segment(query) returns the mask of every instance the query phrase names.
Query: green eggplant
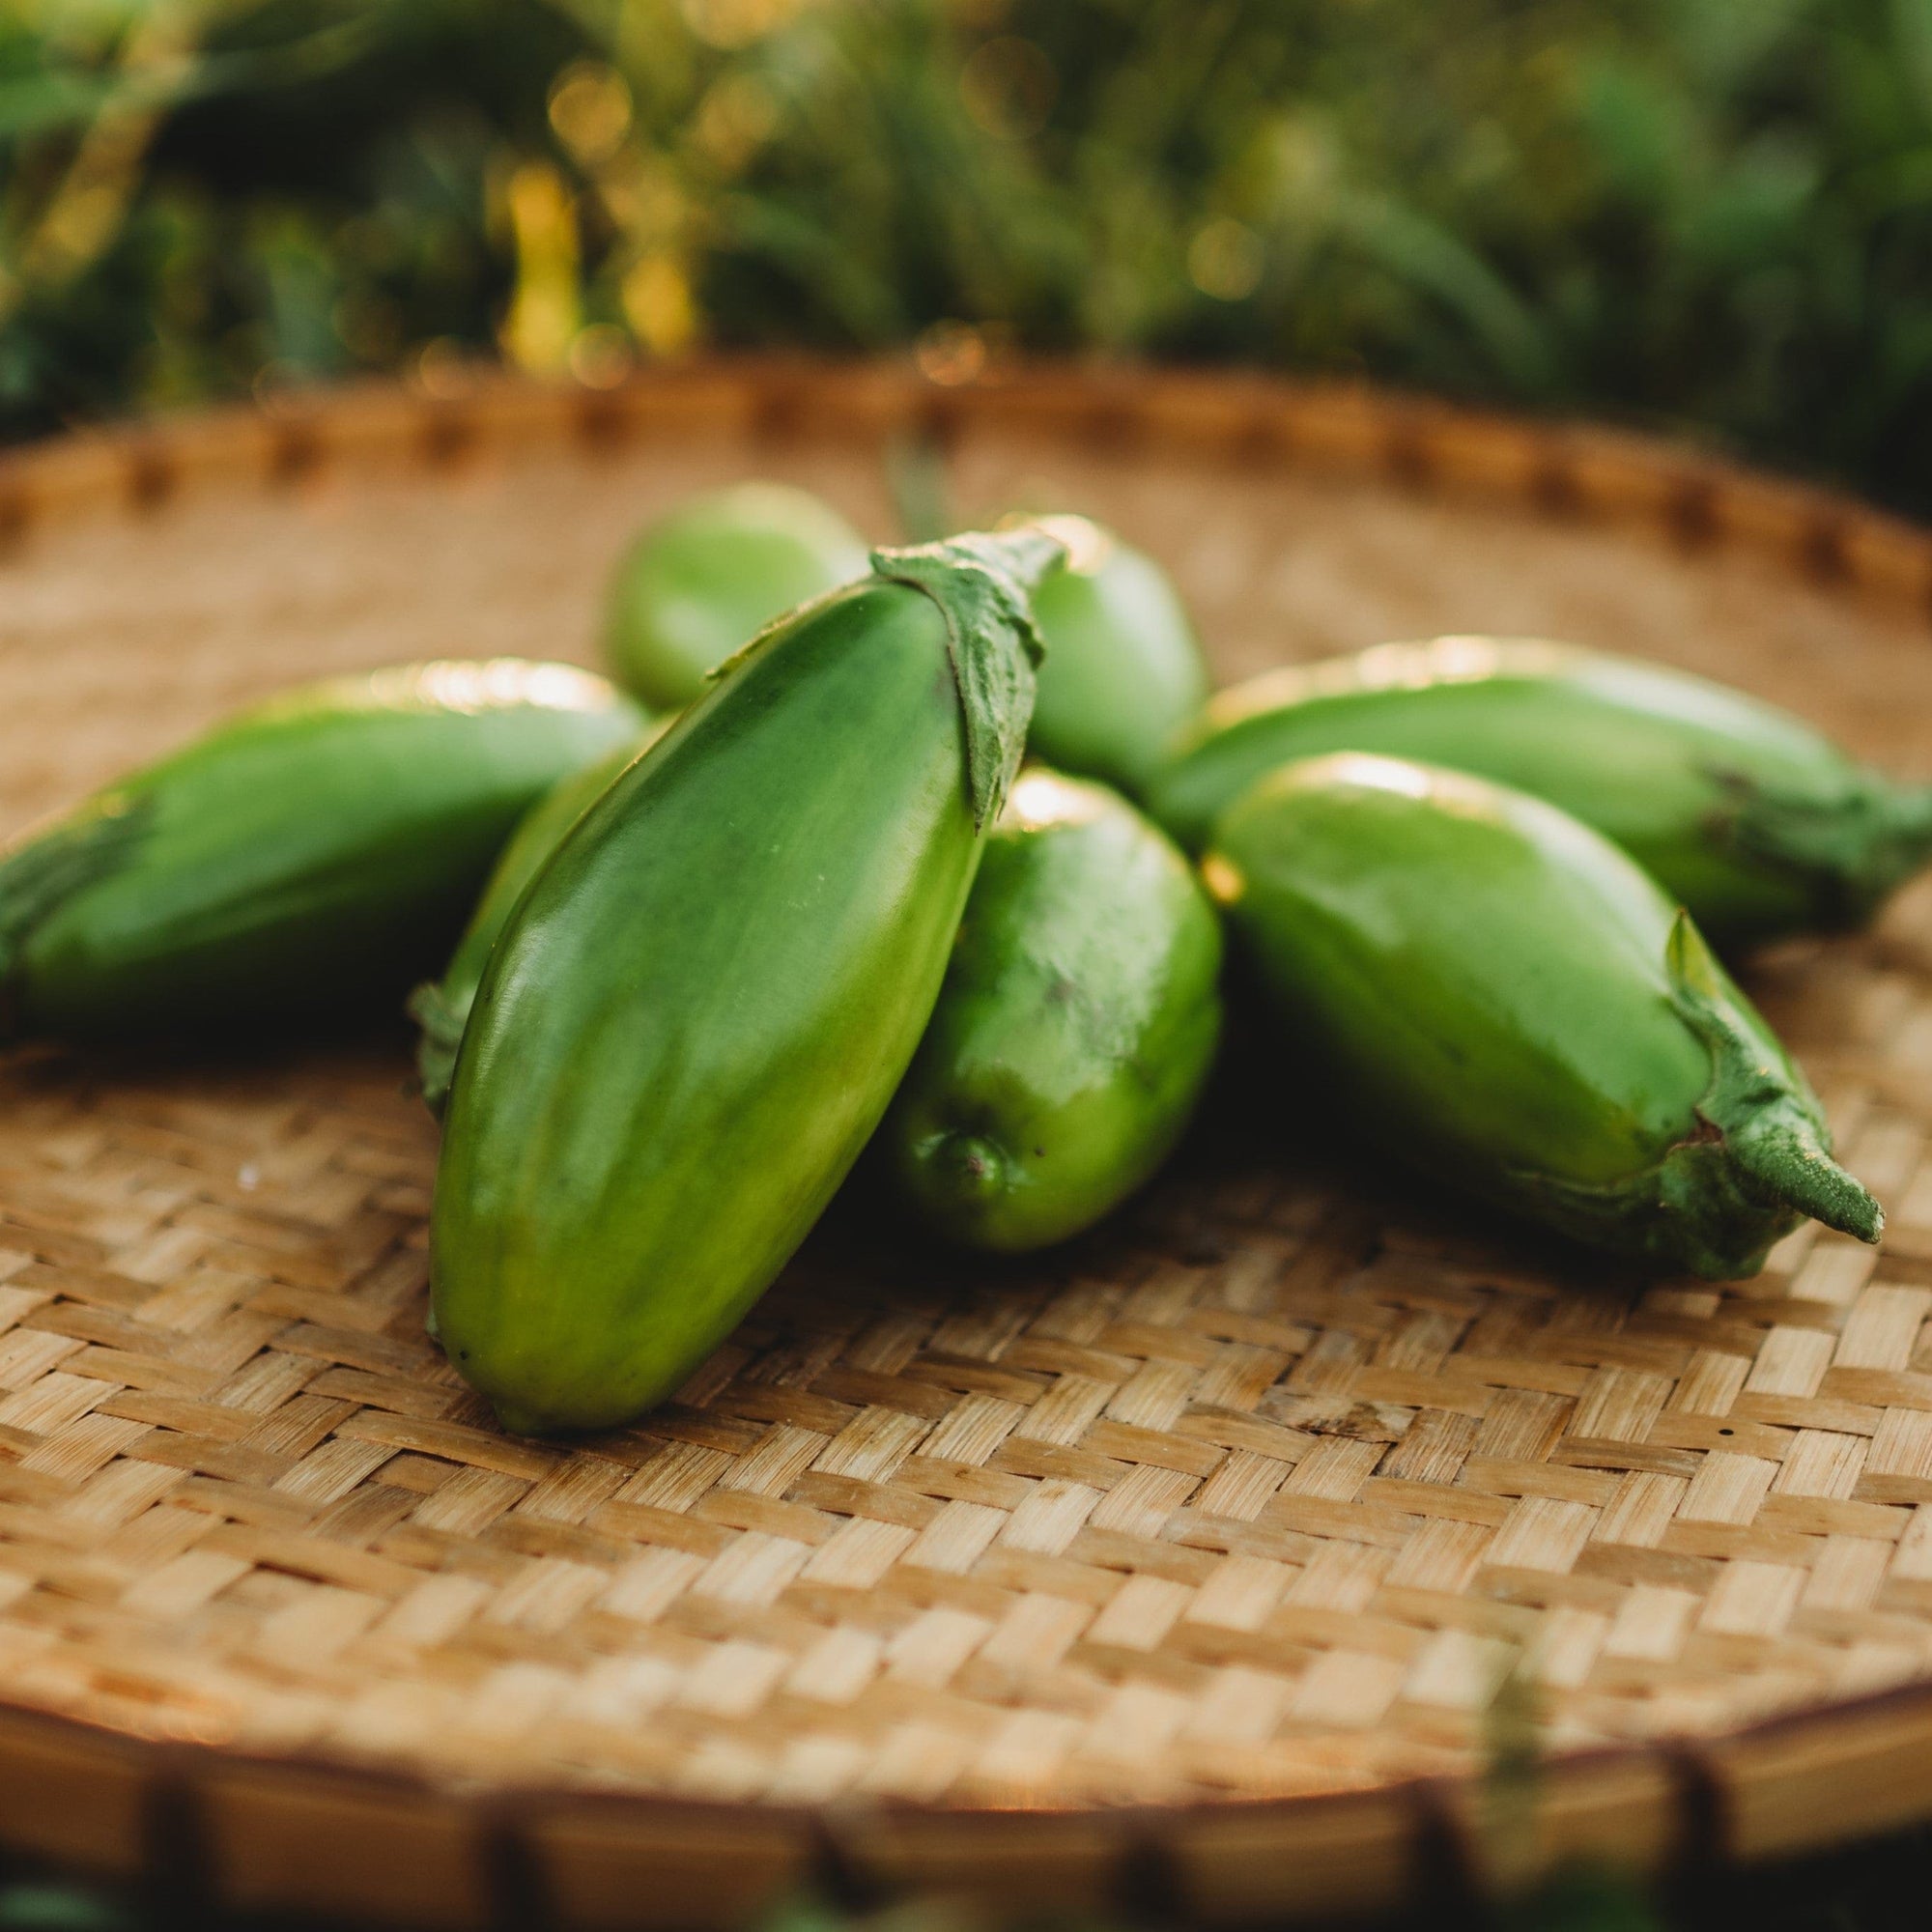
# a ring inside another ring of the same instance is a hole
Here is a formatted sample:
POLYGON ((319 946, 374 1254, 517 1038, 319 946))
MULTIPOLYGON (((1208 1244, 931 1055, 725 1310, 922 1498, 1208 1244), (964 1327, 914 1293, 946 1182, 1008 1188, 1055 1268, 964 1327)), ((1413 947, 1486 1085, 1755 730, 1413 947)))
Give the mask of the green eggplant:
POLYGON ((1932 788, 1900 786, 1854 760, 1806 724, 1766 703, 1683 671, 1539 640, 1450 637, 1424 643, 1381 645, 1352 656, 1272 672, 1217 696, 1149 791, 1150 810, 1185 847, 1199 851, 1219 812, 1262 774, 1292 759, 1343 749, 1386 753, 1465 770, 1547 799, 1605 835, 1639 861, 1719 945, 1740 946, 1797 930, 1856 925, 1932 854, 1932 788))
POLYGON ((1021 775, 984 855, 934 1014, 880 1133, 880 1146, 900 1195, 917 1216, 948 1237, 991 1250, 1025 1251, 1066 1238, 1093 1224, 1151 1176, 1184 1129, 1213 1059, 1221 1022, 1219 923, 1183 858, 1159 831, 1111 790, 1034 767, 1021 775))
POLYGON ((781 618, 737 656, 697 702, 580 818, 515 907, 490 956, 454 1071, 431 1221, 432 1294, 438 1333, 455 1367, 522 1433, 620 1423, 669 1394, 763 1292, 817 1218, 884 1114, 932 1009, 981 849, 1023 751, 1037 654, 1026 595, 1059 546, 1031 530, 873 554, 871 575, 781 618))
POLYGON ((772 620, 794 607, 865 574, 868 565, 866 544, 838 514, 803 489, 753 481, 696 496, 646 528, 622 558, 611 584, 605 622, 605 653, 612 674, 653 711, 674 711, 699 696, 709 673, 772 620))
POLYGON ((1341 753, 1288 764, 1244 792, 1220 818, 1202 869, 1280 1023, 1334 1094, 1386 1148, 1444 1180, 1579 1240, 1666 1268, 1725 1280, 1756 1272, 1770 1245, 1808 1216, 1875 1241, 1883 1219, 1870 1194, 1834 1163, 1818 1100, 1753 1008, 1716 961, 1692 921, 1620 849, 1551 805, 1472 776, 1370 754, 1341 753))
POLYGON ((497 860, 440 981, 420 984, 410 999, 409 1011, 420 1028, 417 1062, 424 1101, 434 1113, 440 1115, 465 1026, 492 949, 521 894, 546 864, 566 832, 625 767, 660 737, 671 720, 660 720, 640 739, 565 778, 526 812, 497 860))
POLYGON ((517 818, 561 778, 639 734, 643 715, 605 679, 564 665, 505 661, 429 663, 322 682, 273 697, 24 835, 0 854, 0 1032, 90 1037, 309 1017, 401 992, 446 950, 517 818))
POLYGON ((1067 561, 1045 580, 1033 602, 1047 655, 1039 674, 1031 748, 1043 761, 1071 773, 1096 778, 1137 796, 1145 788, 1179 731, 1197 715, 1209 686, 1192 623, 1171 581, 1154 561, 1083 517, 1054 517, 1037 520, 1067 546, 1067 561))

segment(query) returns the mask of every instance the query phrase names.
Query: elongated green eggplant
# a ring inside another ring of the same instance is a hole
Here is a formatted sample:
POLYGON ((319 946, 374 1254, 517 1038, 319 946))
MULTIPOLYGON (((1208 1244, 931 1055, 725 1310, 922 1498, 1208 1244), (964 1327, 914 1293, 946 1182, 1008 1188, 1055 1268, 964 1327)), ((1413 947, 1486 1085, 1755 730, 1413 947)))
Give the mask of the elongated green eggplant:
POLYGON ((1720 1280, 1756 1272, 1769 1246, 1807 1215, 1873 1241, 1883 1221, 1875 1201, 1830 1158, 1830 1136, 1814 1094, 1747 1000, 1712 957, 1694 923, 1618 848, 1547 803, 1467 775, 1368 754, 1343 753, 1290 764, 1258 782, 1222 815, 1203 869, 1286 1029, 1343 1101, 1387 1148, 1443 1179, 1584 1242, 1720 1280))
POLYGON ((1208 679, 1191 621, 1171 581, 1154 561, 1083 517, 1050 517, 1039 521, 1067 546, 1067 561, 1043 582, 1033 603, 1047 655, 1040 671, 1031 749, 1045 761, 1071 773, 1097 778, 1136 795, 1144 789, 1178 734, 1197 714, 1208 693, 1208 679))
POLYGON ((553 854, 565 834, 624 768, 668 727, 670 719, 659 721, 643 737, 564 779, 526 813, 500 854, 440 981, 424 983, 412 995, 409 1009, 420 1028, 417 1062, 424 1100, 433 1113, 441 1113, 462 1036, 492 949, 518 899, 553 854))
POLYGON ((1854 925, 1932 854, 1932 787, 1902 787, 1851 758, 1809 725, 1767 704, 1685 672, 1538 640, 1445 638, 1426 643, 1379 646, 1357 655, 1270 673, 1219 695, 1150 792, 1151 810, 1187 848, 1199 851, 1220 810, 1265 771, 1293 758, 1345 749, 1406 756, 1472 772, 1555 803, 1623 846, 1722 945, 1741 945, 1794 930, 1854 925))
POLYGON ((1107 788, 1034 768, 1021 775, 983 858, 936 1009, 879 1137, 899 1193, 919 1216, 948 1237, 992 1250, 1024 1251, 1066 1238, 1094 1223, 1150 1178, 1181 1134, 1211 1064, 1221 1022, 1219 923, 1182 857, 1151 824, 1107 788))
POLYGON ((507 835, 529 805, 564 776, 639 733, 643 716, 604 679, 563 665, 503 661, 429 663, 305 686, 254 708, 24 836, 0 855, 0 1031, 98 1037, 311 1015, 401 992, 447 949, 507 835))
POLYGON ((1059 548, 1036 531, 874 554, 872 575, 781 620, 747 648, 700 700, 580 819, 515 908, 492 953, 455 1067, 432 1221, 433 1303, 441 1342, 460 1370, 518 1431, 590 1427, 622 1421, 668 1394, 762 1293, 816 1219, 878 1122, 930 1015, 987 829, 997 815, 1023 748, 1037 652, 1026 593, 1059 548))
POLYGON ((838 514, 803 489, 753 481, 695 497, 645 529, 626 554, 613 577, 606 614, 605 650, 614 676, 653 710, 674 711, 699 696, 709 673, 772 620, 796 606, 867 573, 866 545, 838 514))

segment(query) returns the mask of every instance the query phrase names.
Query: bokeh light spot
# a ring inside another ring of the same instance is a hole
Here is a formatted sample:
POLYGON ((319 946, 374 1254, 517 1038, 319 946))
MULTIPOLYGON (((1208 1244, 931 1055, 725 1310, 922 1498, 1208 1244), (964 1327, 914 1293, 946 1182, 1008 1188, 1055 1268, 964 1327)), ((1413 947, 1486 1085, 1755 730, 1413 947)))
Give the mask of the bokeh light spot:
POLYGON ((988 347, 981 331, 961 320, 943 320, 923 330, 915 347, 915 359, 920 370, 928 381, 943 386, 954 386, 973 382, 985 370, 988 347))
POLYGON ((567 364, 574 380, 594 390, 617 387, 628 377, 634 362, 634 351, 629 335, 621 328, 611 324, 594 324, 579 331, 571 346, 567 364))
POLYGON ((1237 301, 1253 294, 1260 282, 1264 266, 1264 250, 1260 237, 1250 227, 1223 216, 1207 222, 1193 237, 1186 255, 1190 280, 1203 293, 1219 301, 1237 301))
POLYGON ((633 102, 629 86, 619 73, 600 62, 578 62, 562 71, 552 85, 548 105, 550 122, 557 136, 574 158, 588 166, 610 157, 622 143, 632 124, 633 102))
POLYGON ((753 74, 733 73, 724 76, 708 90, 696 115, 696 138, 723 172, 732 175, 744 167, 778 128, 779 109, 770 90, 753 74))

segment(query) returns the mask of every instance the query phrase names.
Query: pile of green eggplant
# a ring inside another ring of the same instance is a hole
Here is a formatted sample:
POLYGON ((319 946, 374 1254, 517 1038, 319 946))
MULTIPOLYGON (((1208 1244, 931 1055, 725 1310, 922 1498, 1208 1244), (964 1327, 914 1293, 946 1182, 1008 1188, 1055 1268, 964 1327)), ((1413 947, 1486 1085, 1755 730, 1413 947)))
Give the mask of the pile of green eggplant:
POLYGON ((1836 1161, 1818 1097, 1720 960, 1771 938, 1856 926, 1932 856, 1932 791, 1891 782, 1789 714, 1681 671, 1540 640, 1445 638, 1293 668, 1210 697, 1191 619, 1160 566, 1083 518, 1038 516, 914 547, 868 551, 839 515, 796 488, 747 484, 690 500, 645 529, 615 569, 603 636, 610 679, 547 662, 440 662, 325 681, 261 704, 0 847, 0 1039, 133 1040, 311 1030, 409 1002, 423 1098, 443 1123, 431 1227, 432 1333, 509 1430, 549 1433, 617 1426, 673 1393, 767 1289, 850 1176, 934 1237, 994 1254, 1034 1252, 1088 1231, 1147 1182, 1181 1139, 1217 1062, 1225 998, 1239 993, 1265 1024, 1283 1111, 1350 1122, 1354 1144, 1494 1208, 1651 1271, 1741 1278, 1805 1219, 1875 1242, 1881 1208, 1836 1161))

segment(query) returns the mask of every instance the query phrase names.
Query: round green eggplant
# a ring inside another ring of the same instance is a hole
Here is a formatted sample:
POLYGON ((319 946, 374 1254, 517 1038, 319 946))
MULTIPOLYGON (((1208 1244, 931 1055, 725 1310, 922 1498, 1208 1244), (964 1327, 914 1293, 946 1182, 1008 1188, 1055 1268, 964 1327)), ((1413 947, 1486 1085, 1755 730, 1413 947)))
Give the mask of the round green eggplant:
POLYGON ((671 723, 660 720, 643 737, 564 779, 526 813, 499 856, 440 980, 417 986, 408 1008, 420 1029, 417 1063, 423 1097, 432 1112, 440 1115, 465 1027, 493 947, 519 897, 552 856, 566 832, 632 760, 642 753, 671 723))
POLYGON ((1067 547, 1067 561, 1042 583, 1033 603, 1047 654, 1039 674, 1031 746, 1042 760, 1070 773, 1096 778, 1137 796, 1143 790, 1179 731, 1198 714, 1209 687, 1193 626, 1172 582, 1153 560, 1083 517, 1039 519, 1067 547))
POLYGON ((639 734, 643 715, 606 680, 565 665, 506 661, 427 663, 305 686, 254 708, 24 836, 0 854, 0 1032, 106 1037, 310 1017, 382 998, 394 999, 449 947, 503 842, 525 810, 562 778, 639 734))
POLYGON ((1149 791, 1150 810, 1185 847, 1199 851, 1219 812, 1263 774, 1291 759, 1347 749, 1407 757, 1471 772, 1554 803, 1623 846, 1723 946, 1741 946, 1797 930, 1839 928, 1861 923, 1896 885, 1932 856, 1932 788, 1900 786, 1853 759, 1806 724, 1764 702, 1679 670, 1539 640, 1449 637, 1424 643, 1381 645, 1356 655, 1270 673, 1219 695, 1149 791))
POLYGON ((864 575, 868 567, 866 544, 838 514, 806 491, 774 483, 753 481, 695 497, 646 528, 624 556, 612 580, 606 615, 605 651, 612 674, 653 711, 675 711, 698 697, 711 671, 771 621, 793 608, 864 575))
POLYGON ((1063 1240, 1091 1226, 1151 1177, 1183 1131, 1212 1062, 1221 1025, 1219 923, 1184 859, 1162 834, 1111 790, 1035 767, 1021 775, 983 858, 936 1009, 880 1135, 899 1195, 936 1232, 968 1245, 1016 1253, 1063 1240))
POLYGON ((580 1429, 620 1423, 669 1394, 763 1292, 812 1225, 878 1123, 930 1016, 983 843, 1022 752, 1037 652, 1025 597, 1058 546, 1030 530, 876 554, 869 578, 805 608, 757 638, 697 702, 580 818, 514 909, 491 954, 455 1066, 432 1216, 432 1297, 439 1335, 454 1365, 518 1432, 580 1429))
POLYGON ((1756 1272, 1769 1246, 1807 1215, 1872 1241, 1883 1220, 1872 1197, 1830 1159, 1830 1136, 1815 1096, 1748 1001, 1717 964, 1692 922, 1619 849, 1549 804, 1468 775, 1364 753, 1342 753, 1290 764, 1261 781, 1223 813, 1202 869, 1280 1022, 1336 1096, 1388 1150, 1448 1181, 1577 1239, 1665 1268, 1726 1280, 1756 1272))

